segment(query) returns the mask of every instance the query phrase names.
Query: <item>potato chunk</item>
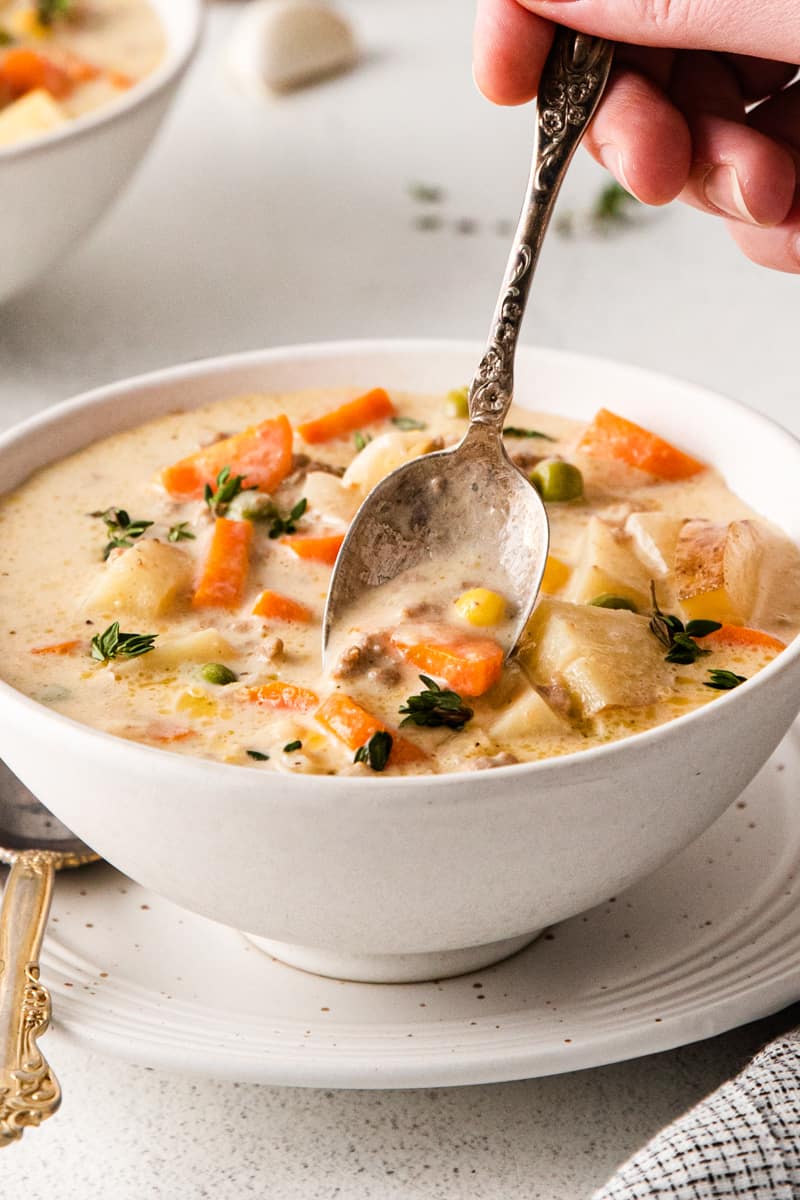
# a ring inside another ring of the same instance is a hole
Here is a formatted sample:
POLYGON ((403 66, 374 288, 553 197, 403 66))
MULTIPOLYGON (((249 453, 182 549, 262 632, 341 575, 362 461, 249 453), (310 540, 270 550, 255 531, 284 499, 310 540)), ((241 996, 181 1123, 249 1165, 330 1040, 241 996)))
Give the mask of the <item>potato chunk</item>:
POLYGON ((363 498, 362 491, 354 486, 345 486, 341 479, 327 472, 315 471, 309 473, 306 478, 303 493, 308 502, 309 511, 315 516, 320 516, 332 521, 345 529, 349 524, 363 498))
POLYGON ((654 578, 664 578, 669 574, 673 567, 679 534, 684 523, 684 518, 677 518, 661 512, 636 512, 627 517, 624 528, 631 540, 632 547, 637 556, 654 578))
POLYGON ((174 637, 159 637, 154 649, 148 654, 135 661, 145 667, 159 670, 176 668, 185 663, 226 662, 237 655, 227 640, 215 628, 210 628, 174 637))
POLYGON ((396 431, 382 434, 376 437, 355 457, 346 470, 341 483, 346 487, 356 487, 360 490, 362 497, 368 492, 386 475, 405 463, 431 450, 432 442, 430 435, 420 431, 396 431))
POLYGON ((673 671, 665 661, 663 648, 650 631, 648 618, 622 610, 613 610, 546 599, 540 602, 529 625, 520 654, 522 663, 537 687, 565 687, 577 713, 587 718, 611 706, 637 707, 654 703, 669 691, 673 680, 673 671))
POLYGON ((10 104, 0 112, 0 146, 7 146, 48 132, 64 124, 67 118, 60 106, 47 91, 37 88, 10 104))
POLYGON ((193 571, 191 558, 178 547, 155 540, 145 540, 110 558, 92 586, 86 600, 87 610, 115 616, 122 613, 146 617, 160 616, 172 610, 191 588, 193 571))
POLYGON ((490 735, 500 741, 513 741, 530 737, 565 734, 569 732, 571 727, 566 719, 554 711, 537 691, 527 682, 522 691, 489 726, 490 735))
POLYGON ((781 631, 800 620, 800 551, 789 539, 760 522, 752 520, 735 521, 726 526, 698 520, 686 522, 679 535, 676 552, 675 569, 679 600, 686 615, 691 618, 707 618, 731 624, 747 623, 771 631, 781 631))
POLYGON ((633 550, 631 539, 595 516, 589 520, 580 559, 565 593, 565 598, 577 603, 587 604, 600 595, 609 593, 626 598, 640 608, 646 609, 648 605, 649 574, 633 550))

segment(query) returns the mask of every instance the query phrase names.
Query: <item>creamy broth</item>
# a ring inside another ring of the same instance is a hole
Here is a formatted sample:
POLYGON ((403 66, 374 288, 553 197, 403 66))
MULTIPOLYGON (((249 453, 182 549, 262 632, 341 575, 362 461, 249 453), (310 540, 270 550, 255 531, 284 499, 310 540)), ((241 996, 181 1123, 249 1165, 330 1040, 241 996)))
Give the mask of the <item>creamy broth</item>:
POLYGON ((582 496, 547 502, 552 544, 541 598, 517 655, 504 665, 490 651, 510 614, 467 548, 453 584, 421 592, 413 575, 372 593, 352 611, 328 676, 321 669, 321 623, 332 560, 358 504, 380 477, 406 459, 459 441, 466 424, 446 398, 376 391, 353 429, 353 390, 238 396, 199 410, 167 416, 101 441, 41 471, 0 502, 0 670, 5 681, 58 712, 111 733, 178 752, 272 771, 371 774, 381 761, 354 762, 354 753, 383 727, 393 735, 389 773, 440 772, 537 760, 580 750, 649 728, 708 703, 767 664, 795 634, 800 623, 800 552, 728 490, 717 472, 698 463, 692 476, 669 481, 591 445, 584 424, 558 416, 512 409, 507 425, 548 436, 506 438, 511 458, 540 481, 553 461, 579 471, 582 496), (422 674, 448 695, 444 724, 400 725, 413 697, 432 693, 422 674), (135 657, 114 643, 112 624, 150 640, 135 657), (238 477, 262 486, 228 497, 238 477), (722 622, 722 630, 688 625, 691 620, 722 622), (662 617, 654 626, 651 580, 662 617), (689 661, 680 659, 679 618, 689 661))
POLYGON ((0 0, 0 147, 39 135, 115 100, 156 68, 164 56, 166 44, 160 20, 147 0, 68 0, 62 12, 56 9, 46 25, 40 18, 40 7, 25 0, 0 0))

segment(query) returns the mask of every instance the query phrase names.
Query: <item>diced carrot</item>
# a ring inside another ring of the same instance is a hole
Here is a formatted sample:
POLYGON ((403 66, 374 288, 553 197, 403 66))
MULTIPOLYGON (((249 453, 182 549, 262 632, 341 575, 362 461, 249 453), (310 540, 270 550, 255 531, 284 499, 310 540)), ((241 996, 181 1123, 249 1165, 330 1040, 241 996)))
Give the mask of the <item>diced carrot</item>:
POLYGON ((455 631, 441 640, 406 641, 401 634, 392 637, 392 643, 406 661, 431 675, 446 681, 452 689, 464 696, 475 697, 482 695, 500 679, 504 658, 503 648, 491 638, 473 637, 455 631))
POLYGON ((594 457, 618 459, 634 467, 666 480, 677 480, 690 477, 705 469, 705 465, 672 445, 657 435, 606 409, 600 409, 576 446, 583 454, 594 457))
POLYGON ((208 555, 193 600, 193 608, 216 607, 233 609, 240 603, 247 577, 249 566, 249 549, 253 534, 252 522, 217 518, 208 555))
POLYGON ((265 590, 259 596, 253 609, 253 614, 269 619, 307 623, 313 619, 313 614, 305 605, 291 598, 274 591, 265 590))
POLYGON ((426 759, 427 755, 421 748, 386 726, 348 695, 343 693, 334 693, 324 702, 315 715, 317 721, 347 746, 350 750, 355 751, 367 743, 374 733, 384 730, 391 733, 393 741, 389 762, 392 766, 426 759))
POLYGON ((245 694, 250 701, 272 708, 286 709, 297 712, 308 712, 317 707, 319 703, 319 697, 311 690, 285 681, 273 681, 268 683, 246 689, 245 694))
POLYGON ((280 538, 280 542, 288 547, 299 557, 305 560, 314 561, 329 565, 334 564, 340 548, 344 539, 344 535, 313 536, 289 535, 280 538))
POLYGON ((772 649, 779 652, 786 648, 786 644, 768 633, 756 629, 728 624, 723 624, 720 629, 713 632, 702 638, 700 643, 703 648, 724 647, 728 646, 757 647, 772 649))
POLYGON ((59 643, 32 648, 31 653, 38 655, 65 655, 70 653, 81 645, 80 640, 72 640, 59 643))
POLYGON ((69 93, 73 85, 69 73, 47 56, 29 48, 20 46, 11 48, 0 54, 0 97, 12 100, 36 89, 44 89, 56 98, 62 98, 69 93))
POLYGON ((98 78, 103 72, 94 64, 84 59, 75 53, 61 49, 59 53, 58 65, 63 69, 72 85, 76 85, 98 78))
POLYGON ((161 480, 167 492, 175 499, 188 500, 202 497, 206 483, 213 486, 220 471, 228 465, 232 475, 243 475, 245 487, 255 487, 266 492, 274 490, 290 472, 292 463, 292 429, 286 416, 281 414, 275 418, 270 418, 237 434, 214 443, 164 469, 161 474, 161 480))
POLYGON ((142 731, 142 735, 153 741, 161 743, 171 743, 184 740, 194 736, 196 731, 188 727, 165 724, 154 722, 142 731))
POLYGON ((129 90, 134 84, 135 80, 130 76, 120 71, 108 71, 107 76, 110 83, 119 90, 129 90))
POLYGON ((389 396, 383 388, 376 388, 318 418, 301 424, 297 427, 300 434, 307 443, 318 443, 346 436, 370 423, 395 415, 395 409, 389 396))

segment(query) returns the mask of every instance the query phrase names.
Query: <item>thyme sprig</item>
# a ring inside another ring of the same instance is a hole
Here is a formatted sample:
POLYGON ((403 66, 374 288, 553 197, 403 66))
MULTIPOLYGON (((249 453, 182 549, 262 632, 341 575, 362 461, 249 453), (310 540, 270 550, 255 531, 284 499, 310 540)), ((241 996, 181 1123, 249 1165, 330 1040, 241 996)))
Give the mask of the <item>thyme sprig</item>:
POLYGON ((134 540, 142 536, 145 531, 153 525, 153 521, 143 520, 132 520, 127 511, 118 507, 112 506, 104 510, 98 510, 89 514, 93 517, 101 519, 106 526, 109 538, 103 552, 103 561, 107 560, 113 549, 132 546, 134 540))
POLYGON ((443 726, 457 730, 461 730, 474 714, 473 709, 466 705, 460 695, 453 691, 442 689, 432 678, 420 674, 419 678, 426 688, 417 695, 410 696, 399 710, 401 714, 406 714, 400 726, 410 725, 436 727, 443 726))
POLYGON ((701 639, 721 628, 721 623, 709 620, 693 620, 685 625, 677 616, 664 613, 658 605, 654 581, 651 581, 652 614, 649 627, 651 631, 667 650, 665 661, 675 664, 686 665, 696 662, 699 657, 707 655, 710 651, 700 646, 696 639, 701 639))
POLYGON ((293 534, 296 530, 296 524, 306 512, 308 505, 308 500, 304 497, 299 500, 285 517, 280 514, 276 506, 267 519, 270 520, 269 539, 275 539, 285 534, 293 534))
POLYGON ((536 430, 512 426, 508 426, 503 429, 503 437, 512 438, 528 439, 533 438, 553 442, 558 440, 543 432, 536 430))
POLYGON ((196 536, 188 527, 188 521, 184 521, 171 525, 167 534, 167 540, 171 543, 176 543, 183 540, 194 540, 196 536))
POLYGON ((114 621, 103 633, 95 635, 91 642, 91 658, 104 663, 117 658, 131 658, 140 656, 154 649, 154 645, 157 635, 153 635, 134 633, 124 633, 120 631, 119 622, 114 621))
POLYGON ((393 736, 387 731, 378 731, 372 734, 366 743, 357 749, 354 758, 354 763, 363 763, 374 771, 381 772, 386 768, 393 744, 393 736))
POLYGON ((244 491, 256 490, 254 486, 244 487, 244 475, 232 475, 230 466, 225 465, 218 473, 214 488, 207 482, 204 488, 204 499, 210 511, 216 516, 224 516, 234 498, 244 491))
POLYGON ((428 428, 426 423, 408 416, 395 416, 390 419, 392 424, 397 428, 404 431, 409 431, 424 430, 428 428))

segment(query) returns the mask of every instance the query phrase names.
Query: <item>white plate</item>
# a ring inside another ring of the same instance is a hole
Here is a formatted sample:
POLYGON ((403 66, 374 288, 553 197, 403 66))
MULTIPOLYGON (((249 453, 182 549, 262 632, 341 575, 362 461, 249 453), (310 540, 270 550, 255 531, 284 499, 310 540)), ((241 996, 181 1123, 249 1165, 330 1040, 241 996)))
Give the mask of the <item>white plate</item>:
POLYGON ((651 1053, 713 1035, 776 1010, 800 998, 800 914, 798 872, 800 865, 800 729, 797 725, 741 799, 697 842, 658 873, 608 903, 558 926, 525 951, 494 968, 437 984, 369 985, 331 981, 297 971, 265 956, 235 931, 189 913, 149 893, 105 865, 59 876, 42 964, 43 976, 52 990, 56 1025, 71 1037, 132 1062, 233 1079, 304 1086, 393 1088, 493 1082, 575 1070, 651 1053))

